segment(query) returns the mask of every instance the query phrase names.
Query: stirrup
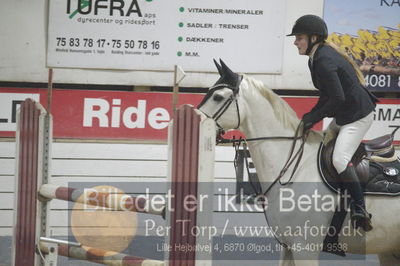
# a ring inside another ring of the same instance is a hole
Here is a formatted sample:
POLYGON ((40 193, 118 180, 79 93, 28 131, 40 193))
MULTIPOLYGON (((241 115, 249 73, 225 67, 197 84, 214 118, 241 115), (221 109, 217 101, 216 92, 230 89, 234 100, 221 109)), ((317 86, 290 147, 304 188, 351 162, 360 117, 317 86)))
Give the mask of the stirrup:
POLYGON ((373 228, 371 220, 369 217, 361 216, 357 217, 351 217, 352 224, 354 229, 358 229, 360 227, 366 232, 371 231, 373 228))
POLYGON ((351 209, 351 221, 354 229, 356 229, 360 227, 366 232, 371 231, 373 228, 371 220, 372 216, 371 214, 366 211, 364 206, 357 204, 352 203, 354 204, 353 205, 351 209), (356 207, 360 210, 361 210, 362 213, 358 212, 355 211, 356 207))

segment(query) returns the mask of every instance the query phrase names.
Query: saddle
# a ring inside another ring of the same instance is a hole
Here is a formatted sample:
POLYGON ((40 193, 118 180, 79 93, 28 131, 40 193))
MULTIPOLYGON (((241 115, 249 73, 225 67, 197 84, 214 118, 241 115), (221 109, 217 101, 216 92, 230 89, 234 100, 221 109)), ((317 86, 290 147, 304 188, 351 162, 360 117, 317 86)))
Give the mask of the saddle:
MULTIPOLYGON (((365 195, 381 195, 396 196, 400 195, 400 160, 395 154, 395 150, 393 144, 394 134, 397 129, 394 132, 371 140, 365 143, 361 143, 351 160, 354 166, 365 195)), ((341 181, 339 180, 337 172, 332 163, 332 155, 336 139, 332 139, 325 146, 322 142, 318 154, 318 166, 320 174, 323 180, 329 188, 338 193, 341 188, 341 181)))
MULTIPOLYGON (((396 156, 393 144, 394 134, 400 126, 391 133, 371 140, 365 143, 361 143, 354 155, 351 161, 354 166, 365 195, 377 195, 396 196, 400 195, 400 159, 396 156)), ((321 143, 318 154, 318 168, 323 181, 330 189, 337 193, 342 190, 341 181, 339 180, 337 172, 333 165, 332 160, 333 150, 337 139, 333 139, 325 145, 321 143)), ((345 250, 340 249, 332 250, 330 247, 338 245, 339 231, 340 233, 347 211, 344 209, 343 200, 340 199, 339 206, 337 206, 329 227, 330 233, 326 235, 323 244, 323 251, 341 256, 346 256, 345 250)))

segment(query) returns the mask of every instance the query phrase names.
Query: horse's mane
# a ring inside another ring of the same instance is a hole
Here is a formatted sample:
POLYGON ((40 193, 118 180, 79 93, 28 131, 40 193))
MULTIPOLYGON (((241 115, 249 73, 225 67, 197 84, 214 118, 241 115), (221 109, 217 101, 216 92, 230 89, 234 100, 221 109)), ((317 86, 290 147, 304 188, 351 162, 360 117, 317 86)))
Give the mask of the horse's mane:
MULTIPOLYGON (((291 129, 296 130, 298 126, 300 121, 295 111, 290 107, 288 103, 266 86, 262 82, 251 77, 246 75, 242 75, 249 85, 249 89, 257 89, 260 93, 271 105, 274 111, 274 113, 278 120, 286 127, 291 129)), ((316 135, 321 135, 314 131, 310 131, 318 134, 316 135)))
POLYGON ((299 123, 299 120, 295 112, 286 102, 270 89, 263 84, 262 82, 255 79, 249 76, 244 75, 244 79, 248 82, 250 91, 252 89, 257 89, 260 93, 271 105, 274 111, 275 115, 280 122, 282 122, 285 127, 290 127, 295 131, 299 123))

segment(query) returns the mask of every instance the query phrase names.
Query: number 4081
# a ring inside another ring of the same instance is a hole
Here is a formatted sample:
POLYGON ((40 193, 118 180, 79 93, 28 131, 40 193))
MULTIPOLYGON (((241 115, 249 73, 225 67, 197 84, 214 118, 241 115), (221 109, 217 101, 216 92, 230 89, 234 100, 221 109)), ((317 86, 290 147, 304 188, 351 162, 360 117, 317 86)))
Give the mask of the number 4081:
MULTIPOLYGON (((391 85, 391 75, 378 75, 372 74, 374 75, 366 75, 365 78, 366 84, 367 86, 376 87, 390 87, 391 85)), ((399 76, 398 85, 400 88, 400 78, 399 76)))

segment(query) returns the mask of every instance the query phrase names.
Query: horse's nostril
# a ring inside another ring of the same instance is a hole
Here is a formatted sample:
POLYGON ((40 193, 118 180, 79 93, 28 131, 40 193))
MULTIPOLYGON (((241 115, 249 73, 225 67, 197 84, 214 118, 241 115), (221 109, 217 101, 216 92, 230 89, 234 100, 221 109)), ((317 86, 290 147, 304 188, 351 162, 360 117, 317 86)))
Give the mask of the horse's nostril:
POLYGON ((219 102, 223 100, 223 96, 219 95, 220 94, 216 94, 213 96, 213 100, 216 101, 218 101, 219 102))

